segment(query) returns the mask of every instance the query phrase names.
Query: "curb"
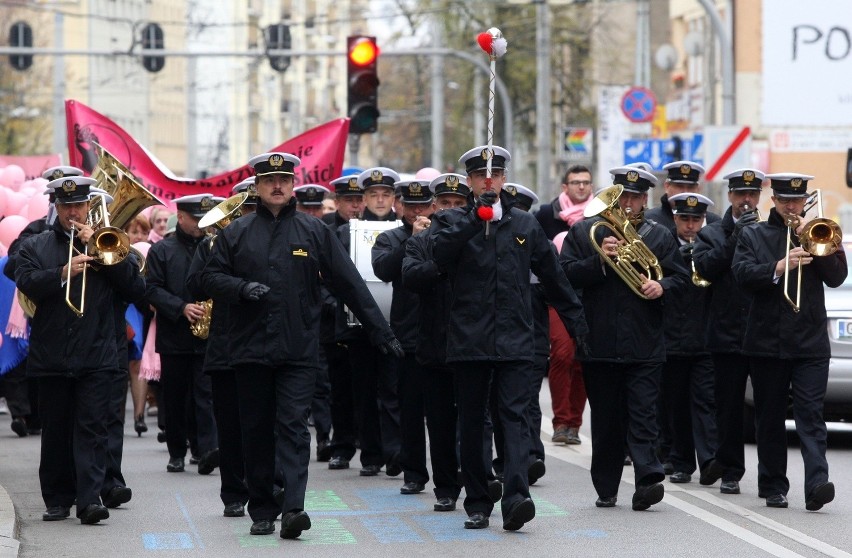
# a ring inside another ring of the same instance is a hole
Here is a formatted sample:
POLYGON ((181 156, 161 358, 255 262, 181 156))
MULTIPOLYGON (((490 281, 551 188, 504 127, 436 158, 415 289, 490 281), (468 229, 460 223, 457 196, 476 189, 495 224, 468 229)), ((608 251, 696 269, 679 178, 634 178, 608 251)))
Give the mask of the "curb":
POLYGON ((16 537, 18 534, 18 522, 13 503, 4 487, 0 485, 0 558, 17 558, 20 544, 16 537))

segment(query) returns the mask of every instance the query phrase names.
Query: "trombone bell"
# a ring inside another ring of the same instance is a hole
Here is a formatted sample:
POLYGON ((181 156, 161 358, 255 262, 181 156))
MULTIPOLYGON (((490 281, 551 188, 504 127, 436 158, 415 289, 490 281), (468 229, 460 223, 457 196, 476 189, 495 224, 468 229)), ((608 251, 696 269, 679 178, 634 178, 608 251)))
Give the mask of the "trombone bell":
POLYGON ((206 213, 199 221, 198 225, 201 230, 211 226, 214 226, 221 230, 223 229, 235 219, 241 216, 241 207, 249 196, 246 192, 241 192, 222 201, 215 207, 206 213))

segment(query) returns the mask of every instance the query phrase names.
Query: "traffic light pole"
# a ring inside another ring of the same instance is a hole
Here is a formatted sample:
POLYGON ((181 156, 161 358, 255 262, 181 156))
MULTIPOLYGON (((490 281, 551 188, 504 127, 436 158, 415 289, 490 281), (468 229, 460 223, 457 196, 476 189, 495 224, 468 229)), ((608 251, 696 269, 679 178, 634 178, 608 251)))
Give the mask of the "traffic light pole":
MULTIPOLYGON (((334 57, 345 57, 347 53, 339 50, 320 50, 310 51, 276 50, 210 51, 193 51, 160 49, 100 50, 84 49, 28 48, 0 46, 0 55, 25 55, 29 54, 37 56, 102 56, 106 57, 123 56, 141 57, 146 56, 179 57, 189 58, 212 57, 260 58, 272 56, 307 57, 329 56, 334 57)), ((470 63, 486 75, 490 75, 489 66, 479 56, 466 52, 442 48, 419 48, 382 51, 380 57, 422 56, 448 56, 462 59, 470 63)), ((507 88, 501 78, 497 76, 495 85, 504 115, 504 137, 503 146, 511 152, 513 147, 513 114, 507 88)), ((64 77, 59 82, 64 81, 64 77)))

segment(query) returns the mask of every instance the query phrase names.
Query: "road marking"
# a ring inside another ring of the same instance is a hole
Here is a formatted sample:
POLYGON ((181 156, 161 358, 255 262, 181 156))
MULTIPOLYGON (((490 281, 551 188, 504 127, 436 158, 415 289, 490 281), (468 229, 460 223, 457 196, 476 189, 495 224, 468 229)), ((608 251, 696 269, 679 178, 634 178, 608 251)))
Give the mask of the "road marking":
POLYGON ((194 545, 190 533, 146 533, 142 535, 143 546, 147 550, 176 550, 193 549, 194 545))
POLYGON ((370 516, 362 517, 360 521, 373 535, 380 543, 419 543, 424 542, 422 537, 407 525, 403 519, 395 515, 386 515, 382 516, 370 516))
POLYGON ((462 520, 458 514, 435 513, 430 515, 418 515, 411 518, 437 542, 474 541, 496 541, 501 539, 495 533, 488 529, 482 529, 474 530, 462 528, 462 520))
POLYGON ((175 493, 175 497, 183 515, 190 528, 191 531, 195 538, 198 548, 203 549, 205 548, 204 544, 198 531, 196 527, 189 514, 188 510, 184 504, 180 493, 175 493))

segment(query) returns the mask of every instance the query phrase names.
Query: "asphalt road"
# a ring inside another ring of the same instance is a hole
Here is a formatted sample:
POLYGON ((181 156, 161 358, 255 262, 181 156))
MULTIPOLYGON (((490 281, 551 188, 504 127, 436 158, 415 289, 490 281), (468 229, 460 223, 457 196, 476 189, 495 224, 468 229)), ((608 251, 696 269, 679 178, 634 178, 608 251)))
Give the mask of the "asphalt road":
MULTIPOLYGON (((330 471, 324 463, 311 462, 307 508, 314 524, 298 541, 284 541, 275 535, 249 536, 250 518, 224 518, 218 494, 218 475, 200 476, 191 465, 185 473, 166 473, 166 445, 157 443, 152 431, 140 438, 133 434, 129 411, 123 469, 134 498, 97 526, 83 526, 74 518, 56 523, 40 521, 44 507, 38 487, 39 437, 17 438, 9 428, 9 416, 0 416, 0 481, 14 501, 20 524, 21 558, 51 557, 256 556, 288 555, 309 556, 607 556, 694 556, 728 558, 739 556, 852 556, 852 427, 831 426, 829 461, 837 492, 836 500, 819 512, 805 512, 801 458, 793 436, 788 457, 791 486, 789 510, 769 509, 757 495, 755 446, 747 446, 748 471, 741 484, 743 494, 723 497, 716 486, 666 484, 665 501, 646 512, 631 511, 632 469, 627 466, 616 509, 598 509, 593 505, 596 497, 589 477, 590 451, 588 420, 582 431, 582 446, 551 445, 549 422, 544 425, 547 473, 532 489, 538 516, 517 533, 503 532, 498 512, 492 515, 490 529, 475 531, 463 529, 464 511, 440 513, 432 511, 431 484, 423 495, 400 496, 401 477, 358 477, 357 455, 350 470, 330 471)), ((542 392, 542 408, 550 409, 547 387, 542 392)))

